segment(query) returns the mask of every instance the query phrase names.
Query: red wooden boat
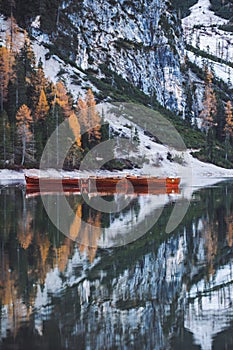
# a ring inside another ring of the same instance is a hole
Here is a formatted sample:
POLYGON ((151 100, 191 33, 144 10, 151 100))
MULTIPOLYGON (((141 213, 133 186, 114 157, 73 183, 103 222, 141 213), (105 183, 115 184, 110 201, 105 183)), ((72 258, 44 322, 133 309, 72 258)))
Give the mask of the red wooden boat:
POLYGON ((129 175, 125 177, 128 180, 132 183, 134 187, 141 186, 147 186, 152 188, 155 187, 178 187, 180 183, 180 178, 171 178, 169 177, 165 178, 161 178, 150 176, 135 176, 129 175))
POLYGON ((52 190, 58 189, 59 190, 62 186, 64 190, 77 190, 89 192, 112 192, 112 193, 124 191, 125 192, 129 191, 130 192, 140 192, 149 193, 158 189, 167 189, 169 188, 174 189, 179 187, 180 182, 180 178, 161 178, 149 176, 139 176, 127 175, 126 177, 116 176, 106 177, 92 176, 84 178, 71 178, 67 177, 59 178, 46 178, 34 176, 29 176, 25 175, 27 189, 31 189, 52 190))
POLYGON ((75 178, 49 178, 33 176, 29 176, 25 175, 26 184, 27 188, 41 188, 39 187, 46 188, 51 188, 53 189, 62 185, 63 186, 78 189, 80 189, 79 179, 75 178))
POLYGON ((166 179, 166 187, 178 187, 180 183, 180 178, 168 177, 166 179))

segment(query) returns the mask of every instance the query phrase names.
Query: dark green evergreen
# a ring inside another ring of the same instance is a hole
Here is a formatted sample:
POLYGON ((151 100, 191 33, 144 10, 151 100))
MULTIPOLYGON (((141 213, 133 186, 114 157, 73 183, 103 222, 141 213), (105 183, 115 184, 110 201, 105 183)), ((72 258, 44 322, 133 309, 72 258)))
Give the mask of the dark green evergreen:
POLYGON ((171 0, 172 5, 173 5, 180 15, 181 18, 188 16, 190 13, 190 12, 189 8, 198 2, 198 0, 188 0, 184 1, 176 0, 171 0))
POLYGON ((8 115, 4 110, 0 115, 0 156, 1 154, 0 163, 0 167, 7 167, 12 165, 12 155, 13 151, 12 146, 12 138, 11 127, 9 121, 8 115))

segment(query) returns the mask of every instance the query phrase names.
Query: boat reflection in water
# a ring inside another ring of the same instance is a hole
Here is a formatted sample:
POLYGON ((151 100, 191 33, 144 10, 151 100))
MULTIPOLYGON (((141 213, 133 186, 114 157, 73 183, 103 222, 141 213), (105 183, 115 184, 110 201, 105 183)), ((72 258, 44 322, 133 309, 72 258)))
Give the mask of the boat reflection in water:
POLYGON ((121 176, 91 176, 76 178, 69 177, 51 178, 25 175, 26 186, 28 191, 34 191, 38 190, 46 192, 47 191, 76 191, 93 193, 94 192, 127 193, 143 193, 160 194, 179 190, 180 178, 169 177, 161 178, 150 176, 135 176, 131 175, 121 176))
MULTIPOLYGON (((115 201, 119 206, 126 197, 130 197, 130 202, 123 210, 113 213, 99 212, 88 205, 80 193, 66 193, 66 199, 75 213, 74 219, 69 225, 67 236, 60 233, 50 221, 44 208, 41 196, 35 193, 29 193, 26 198, 24 190, 16 188, 3 188, 0 193, 1 219, 0 223, 1 245, 0 296, 1 305, 0 328, 0 349, 20 348, 57 349, 163 349, 231 349, 233 344, 233 199, 232 195, 233 183, 229 182, 210 188, 200 190, 193 194, 187 215, 177 229, 168 235, 165 230, 167 222, 176 203, 182 202, 182 195, 169 193, 153 195, 143 194, 128 195, 120 193, 103 195, 106 201, 115 201), (127 232, 127 228, 146 219, 151 215, 155 215, 162 207, 163 212, 156 224, 144 235, 134 242, 117 248, 105 249, 99 248, 99 243, 104 240, 103 229, 111 227, 115 232, 127 232), (92 223, 93 231, 85 230, 80 219, 92 223)), ((58 202, 62 193, 42 193, 52 203, 58 202)), ((97 194, 90 194, 90 201, 95 201, 97 194)))
MULTIPOLYGON (((124 183, 117 187, 112 185, 106 186, 106 181, 103 187, 98 183, 98 191, 94 192, 90 192, 90 188, 83 187, 81 191, 73 186, 69 188, 63 187, 63 191, 53 192, 56 188, 56 183, 49 187, 47 183, 40 188, 27 186, 26 191, 26 198, 29 199, 42 196, 44 203, 46 202, 49 207, 55 207, 57 224, 64 217, 64 213, 61 198, 64 196, 75 214, 71 222, 63 223, 63 227, 67 227, 67 231, 63 232, 69 238, 77 242, 81 253, 86 252, 91 263, 94 259, 98 246, 112 246, 116 245, 114 238, 117 237, 118 241, 120 236, 127 244, 127 237, 130 242, 129 236, 131 232, 132 241, 138 238, 136 234, 137 226, 141 227, 146 217, 148 222, 150 217, 156 223, 156 218, 160 216, 164 206, 180 195, 179 187, 161 186, 149 189, 151 194, 148 194, 148 187, 141 185, 133 189, 133 192, 128 193, 128 187, 126 188, 124 183), (98 202, 99 198, 104 199, 107 208, 112 203, 114 203, 114 211, 104 212, 98 209, 98 202), (107 238, 106 233, 111 226, 113 236, 107 238)), ((143 231, 140 236, 145 233, 143 231)))

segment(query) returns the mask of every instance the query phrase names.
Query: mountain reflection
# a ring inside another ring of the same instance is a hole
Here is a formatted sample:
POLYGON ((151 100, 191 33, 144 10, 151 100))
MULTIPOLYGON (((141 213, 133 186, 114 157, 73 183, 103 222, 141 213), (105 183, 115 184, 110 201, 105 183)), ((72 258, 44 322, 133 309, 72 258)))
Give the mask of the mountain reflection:
MULTIPOLYGON (((176 198, 166 195, 167 203, 159 220, 149 232, 133 243, 114 249, 100 249, 97 244, 102 238, 102 228, 112 227, 123 230, 133 220, 140 221, 146 205, 151 211, 158 207, 158 196, 138 196, 132 199, 129 205, 119 213, 101 213, 89 207, 80 195, 72 194, 67 199, 75 214, 66 237, 60 233, 49 220, 44 209, 40 196, 26 198, 24 192, 16 188, 1 189, 0 197, 1 219, 0 223, 1 235, 1 252, 0 297, 1 307, 0 330, 1 348, 29 348, 33 346, 42 349, 88 349, 136 348, 143 349, 194 349, 231 348, 233 343, 232 329, 233 319, 233 273, 232 269, 233 215, 232 183, 223 183, 216 187, 203 189, 194 194, 186 217, 176 230, 169 235, 164 232, 176 198), (93 225, 88 228, 83 226, 80 218, 93 225)), ((122 198, 109 196, 108 200, 120 200, 122 198)))

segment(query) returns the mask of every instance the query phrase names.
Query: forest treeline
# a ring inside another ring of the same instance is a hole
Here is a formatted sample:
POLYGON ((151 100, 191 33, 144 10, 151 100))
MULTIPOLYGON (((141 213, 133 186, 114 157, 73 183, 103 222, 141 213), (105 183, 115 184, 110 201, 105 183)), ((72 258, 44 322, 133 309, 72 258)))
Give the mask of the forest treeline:
MULTIPOLYGON (((88 89, 84 98, 80 98, 74 102, 72 95, 68 92, 64 83, 60 80, 55 84, 46 78, 41 59, 37 64, 30 40, 26 34, 20 36, 16 33, 17 27, 12 19, 10 32, 6 37, 5 45, 0 47, 0 83, 1 87, 0 92, 0 110, 1 114, 0 123, 0 152, 1 156, 0 163, 0 167, 34 167, 39 166, 41 156, 48 139, 57 127, 65 120, 67 120, 70 131, 66 134, 72 133, 72 137, 75 141, 69 151, 64 162, 64 167, 69 168, 78 168, 81 160, 87 151, 99 142, 107 137, 108 133, 108 125, 101 126, 101 119, 96 109, 96 103, 92 90, 88 89)), ((56 148, 53 152, 53 158, 58 157, 56 148)), ((59 139, 57 143, 61 143, 59 139)))
POLYGON ((49 33, 53 32, 56 28, 58 20, 59 14, 59 10, 62 4, 62 0, 1 0, 0 7, 0 12, 9 17, 12 15, 16 18, 17 22, 20 26, 29 30, 32 19, 39 15, 41 20, 41 30, 49 33))
MULTIPOLYGON (((37 61, 27 32, 19 29, 13 16, 9 20, 9 26, 0 50, 0 167, 4 168, 33 167, 38 167, 46 144, 52 134, 63 121, 67 121, 66 137, 74 140, 61 167, 69 169, 79 168, 80 162, 88 151, 100 142, 109 138, 109 126, 103 123, 97 111, 95 99, 92 90, 87 90, 84 98, 79 98, 76 102, 67 89, 64 82, 60 80, 55 83, 50 81, 45 75, 42 60, 37 61)), ((201 138, 205 140, 205 144, 195 156, 204 161, 210 161, 222 166, 232 167, 233 157, 233 129, 232 102, 224 96, 224 100, 220 98, 220 90, 216 88, 213 69, 210 65, 204 64, 201 78, 204 82, 203 108, 200 112, 195 103, 196 90, 190 79, 187 84, 187 102, 186 107, 188 116, 184 122, 189 126, 189 130, 203 131, 201 138)), ((51 166, 60 168, 59 149, 61 137, 58 133, 50 155, 51 166)), ((121 168, 125 166, 116 161, 107 166, 121 168)), ((130 138, 137 145, 140 141, 135 128, 135 136, 130 138)), ((108 150, 112 156, 114 150, 108 150)), ((172 119, 177 120, 176 114, 172 119)), ((135 164, 139 161, 135 159, 135 164)))

